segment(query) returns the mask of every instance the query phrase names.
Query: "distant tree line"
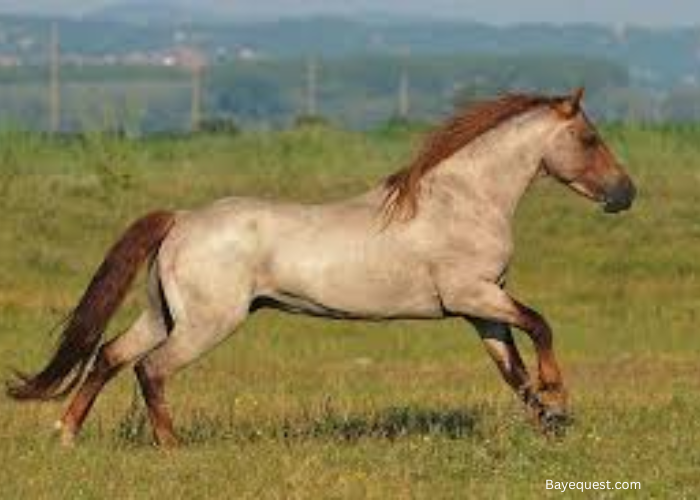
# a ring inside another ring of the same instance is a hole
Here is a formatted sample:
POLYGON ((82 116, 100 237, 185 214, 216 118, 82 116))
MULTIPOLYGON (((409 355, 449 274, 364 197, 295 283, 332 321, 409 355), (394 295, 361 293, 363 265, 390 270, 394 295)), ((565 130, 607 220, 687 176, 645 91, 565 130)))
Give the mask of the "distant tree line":
MULTIPOLYGON (((315 112, 340 125, 361 128, 384 122, 396 114, 399 108, 399 93, 403 91, 404 106, 410 106, 410 119, 433 120, 450 112, 456 104, 465 104, 469 99, 483 97, 511 90, 549 92, 564 92, 585 83, 592 93, 629 86, 628 74, 623 67, 606 61, 558 56, 466 56, 412 57, 368 56, 317 60, 315 74, 315 112)), ((189 127, 187 115, 191 108, 190 75, 183 70, 148 67, 82 67, 66 66, 61 68, 62 124, 65 130, 99 126, 100 120, 110 120, 141 131, 180 129, 189 127)), ((301 58, 280 60, 240 61, 235 63, 213 64, 204 74, 202 111, 207 120, 230 120, 240 124, 273 127, 288 126, 308 110, 308 60, 301 58)), ((29 128, 40 128, 45 118, 40 111, 45 106, 47 71, 43 66, 0 70, 0 113, 5 122, 11 121, 29 128)))
MULTIPOLYGON (((588 107, 597 117, 610 121, 700 121, 700 89, 691 85, 677 88, 666 94, 634 87, 625 68, 609 61, 581 57, 534 55, 524 56, 465 55, 422 57, 370 55, 316 60, 314 67, 314 111, 319 117, 302 116, 308 112, 309 87, 308 62, 305 58, 249 61, 211 65, 204 74, 201 109, 205 128, 213 130, 237 130, 238 126, 283 127, 298 123, 317 122, 316 118, 352 128, 367 128, 394 119, 401 108, 408 107, 408 116, 400 118, 421 121, 432 121, 451 113, 453 109, 503 92, 524 91, 563 93, 583 84, 588 88, 588 107)), ((69 65, 61 68, 62 129, 68 131, 100 128, 121 130, 134 134, 172 130, 189 130, 192 105, 191 75, 180 69, 149 67, 78 67, 69 65)), ((0 70, 0 125, 44 130, 47 118, 47 69, 42 66, 0 70)))
MULTIPOLYGON (((515 56, 530 53, 609 59, 631 70, 633 83, 659 90, 666 90, 687 79, 700 80, 698 60, 700 33, 697 27, 664 28, 626 26, 524 24, 511 26, 493 26, 467 21, 425 20, 385 17, 358 19, 323 17, 286 19, 263 22, 236 22, 225 18, 205 21, 192 12, 194 20, 171 18, 163 4, 149 9, 148 2, 122 2, 121 14, 110 8, 107 12, 78 19, 58 19, 62 47, 67 53, 78 56, 100 57, 168 50, 176 45, 194 45, 208 54, 212 60, 233 61, 241 49, 249 50, 262 57, 273 59, 299 58, 311 53, 326 58, 343 58, 369 53, 395 55, 408 52, 417 56, 436 56, 466 52, 515 56)), ((55 20, 29 17, 0 15, 0 54, 17 56, 35 62, 45 59, 49 36, 49 25, 55 20)))

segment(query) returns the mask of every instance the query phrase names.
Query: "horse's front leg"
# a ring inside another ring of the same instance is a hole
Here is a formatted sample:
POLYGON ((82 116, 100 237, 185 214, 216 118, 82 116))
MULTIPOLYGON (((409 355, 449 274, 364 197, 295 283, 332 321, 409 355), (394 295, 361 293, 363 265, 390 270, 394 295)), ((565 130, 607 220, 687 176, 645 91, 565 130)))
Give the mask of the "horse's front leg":
POLYGON ((479 334, 488 353, 495 363, 504 379, 515 392, 527 403, 533 395, 533 389, 529 374, 523 362, 514 340, 509 326, 503 323, 476 318, 468 318, 479 334))
POLYGON ((563 412, 543 403, 537 391, 533 385, 529 374, 513 338, 510 327, 504 323, 476 318, 469 318, 469 320, 477 330, 488 353, 495 363, 504 379, 537 419, 547 428, 551 428, 558 418, 563 418, 563 412))
POLYGON ((564 386, 560 368, 556 359, 553 346, 553 337, 551 328, 545 319, 537 312, 522 304, 517 301, 513 300, 517 313, 516 320, 512 324, 526 332, 532 340, 536 348, 539 376, 537 392, 538 403, 544 407, 541 419, 546 428, 557 428, 568 421, 567 411, 568 403, 567 391, 564 386))
POLYGON ((543 317, 536 312, 513 299, 496 284, 484 283, 445 297, 445 304, 451 312, 461 314, 468 318, 487 334, 489 351, 504 372, 506 379, 520 394, 525 401, 534 411, 540 422, 546 430, 556 428, 567 419, 567 394, 553 348, 553 338, 551 329, 543 317), (536 350, 538 366, 538 381, 535 387, 531 385, 522 361, 515 345, 503 331, 498 332, 494 326, 499 324, 506 329, 508 325, 516 327, 526 332, 533 342, 536 350))

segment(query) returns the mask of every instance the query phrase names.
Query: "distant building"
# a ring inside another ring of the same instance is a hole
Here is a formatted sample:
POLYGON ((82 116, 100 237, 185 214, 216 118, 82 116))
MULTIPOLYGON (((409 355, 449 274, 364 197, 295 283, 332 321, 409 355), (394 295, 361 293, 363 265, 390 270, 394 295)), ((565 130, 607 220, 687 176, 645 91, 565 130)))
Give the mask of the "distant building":
POLYGON ((248 47, 241 47, 236 50, 236 58, 240 60, 246 61, 250 61, 257 60, 261 58, 259 52, 252 48, 248 47))
POLYGON ((125 55, 121 58, 122 63, 126 65, 141 66, 145 66, 153 64, 153 57, 149 53, 143 52, 132 52, 125 55))
POLYGON ((4 55, 0 54, 0 68, 14 68, 18 67, 22 65, 21 59, 15 56, 9 55, 4 55))
POLYGON ((171 54, 165 54, 160 59, 162 66, 169 67, 173 67, 177 66, 177 59, 175 55, 171 54))
POLYGON ((176 61, 176 66, 193 71, 199 71, 207 65, 207 59, 204 53, 196 49, 188 47, 177 47, 173 54, 176 61))

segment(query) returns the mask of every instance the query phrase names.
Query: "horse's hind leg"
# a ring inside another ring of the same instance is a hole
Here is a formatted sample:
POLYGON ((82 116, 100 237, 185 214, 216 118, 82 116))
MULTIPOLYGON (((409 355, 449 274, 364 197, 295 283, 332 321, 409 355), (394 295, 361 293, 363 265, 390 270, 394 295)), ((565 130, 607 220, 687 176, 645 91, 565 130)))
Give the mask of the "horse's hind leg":
POLYGON ((64 445, 72 444, 102 388, 126 365, 144 355, 165 340, 167 333, 161 321, 149 310, 143 313, 130 329, 120 336, 109 342, 100 348, 92 367, 85 380, 77 391, 64 415, 57 425, 61 433, 61 440, 64 445))
POLYGON ((177 322, 167 341, 146 356, 136 365, 135 370, 148 410, 156 442, 159 446, 170 447, 177 445, 178 441, 165 398, 165 383, 168 378, 228 337, 248 316, 248 301, 240 301, 241 305, 222 317, 208 317, 206 321, 202 320, 193 323, 185 321, 177 322))
POLYGON ((165 398, 164 389, 164 381, 154 376, 149 375, 144 362, 138 362, 134 369, 145 401, 148 409, 149 419, 152 426, 156 442, 159 446, 166 447, 173 447, 177 445, 178 441, 173 426, 172 419, 169 412, 165 398))

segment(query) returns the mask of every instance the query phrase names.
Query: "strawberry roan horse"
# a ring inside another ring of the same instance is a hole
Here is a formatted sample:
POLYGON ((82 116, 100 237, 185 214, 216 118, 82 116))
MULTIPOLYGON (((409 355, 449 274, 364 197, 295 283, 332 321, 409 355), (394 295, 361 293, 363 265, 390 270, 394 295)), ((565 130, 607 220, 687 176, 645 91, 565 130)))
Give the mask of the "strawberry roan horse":
POLYGON ((134 223, 111 249, 65 326, 56 352, 43 371, 8 384, 8 394, 19 400, 49 400, 77 391, 59 425, 63 443, 72 444, 100 390, 122 368, 133 362, 157 443, 166 446, 177 442, 164 394, 164 384, 171 375, 228 337, 252 312, 265 307, 325 317, 366 320, 464 318, 474 325, 503 376, 545 428, 566 414, 566 393, 554 352, 552 332, 542 316, 515 299, 504 289, 505 277, 513 251, 512 220, 519 201, 536 178, 550 176, 614 213, 629 208, 636 193, 632 183, 581 109, 582 89, 569 96, 509 95, 477 105, 450 120, 431 135, 412 163, 369 192, 348 200, 322 205, 300 205, 232 197, 195 211, 153 212, 134 223), (111 316, 115 313, 143 262, 150 260, 147 288, 150 304, 127 332, 101 346, 101 338, 111 316), (511 335, 510 326, 525 331, 534 343, 538 362, 538 379, 531 381, 511 335))

